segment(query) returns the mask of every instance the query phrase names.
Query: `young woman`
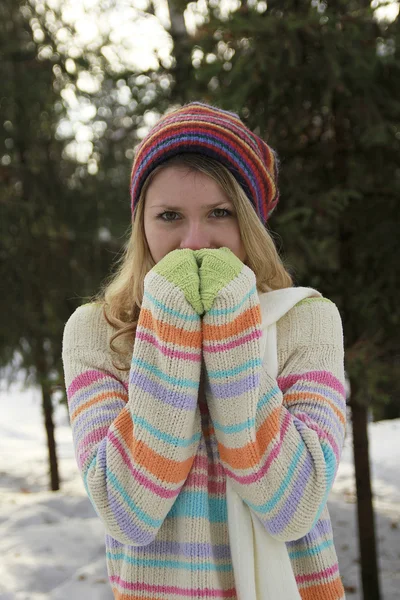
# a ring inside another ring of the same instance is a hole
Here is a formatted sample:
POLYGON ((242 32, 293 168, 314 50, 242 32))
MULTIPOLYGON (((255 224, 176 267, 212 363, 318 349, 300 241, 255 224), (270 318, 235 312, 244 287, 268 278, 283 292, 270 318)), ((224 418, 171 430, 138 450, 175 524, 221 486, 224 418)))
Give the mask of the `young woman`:
MULTIPOLYGON (((228 483, 268 534, 284 547, 297 591, 293 598, 337 600, 344 598, 326 503, 338 466, 345 430, 345 405, 342 326, 336 306, 311 289, 287 306, 287 294, 295 290, 264 225, 278 201, 276 156, 235 114, 195 102, 164 116, 139 146, 132 170, 132 232, 119 268, 95 302, 79 307, 65 326, 63 360, 77 462, 89 497, 106 530, 106 547, 109 578, 116 600, 182 600, 202 598, 247 599, 238 589, 231 549, 241 541, 229 537, 227 502, 228 483), (267 321, 276 323, 277 374, 273 377, 264 362, 260 342, 267 321)), ((275 558, 263 555, 266 571, 275 558)))

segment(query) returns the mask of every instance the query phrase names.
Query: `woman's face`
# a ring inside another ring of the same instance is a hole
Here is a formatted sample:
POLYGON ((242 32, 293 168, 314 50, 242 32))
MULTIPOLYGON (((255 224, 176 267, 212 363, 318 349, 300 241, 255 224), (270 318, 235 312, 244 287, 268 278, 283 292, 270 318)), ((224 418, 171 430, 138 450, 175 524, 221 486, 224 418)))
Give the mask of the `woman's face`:
POLYGON ((240 233, 238 220, 233 204, 218 183, 208 176, 185 166, 175 165, 161 170, 155 176, 146 191, 144 211, 144 226, 146 239, 153 259, 156 263, 172 250, 188 248, 194 250, 205 248, 212 249, 227 247, 241 260, 245 262, 246 256, 240 233))

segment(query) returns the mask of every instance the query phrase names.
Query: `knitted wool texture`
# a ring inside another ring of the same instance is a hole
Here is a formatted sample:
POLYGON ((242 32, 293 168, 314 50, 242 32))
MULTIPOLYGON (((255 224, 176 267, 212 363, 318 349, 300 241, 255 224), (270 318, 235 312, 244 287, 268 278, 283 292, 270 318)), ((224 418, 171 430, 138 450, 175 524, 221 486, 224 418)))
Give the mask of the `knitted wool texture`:
POLYGON ((237 260, 223 258, 215 251, 179 250, 180 263, 162 261, 145 277, 145 290, 129 373, 114 369, 108 343, 114 331, 105 321, 101 305, 83 305, 72 316, 64 329, 63 360, 76 457, 88 495, 106 530, 106 550, 109 578, 116 600, 187 600, 195 598, 220 598, 236 600, 227 526, 226 476, 231 480, 242 499, 249 505, 272 536, 285 541, 302 600, 338 600, 344 597, 326 502, 337 468, 344 437, 345 401, 341 320, 335 306, 325 299, 313 298, 296 304, 277 324, 279 375, 276 381, 263 368, 260 354, 261 314, 254 273, 237 260), (200 385, 202 356, 206 372, 206 402, 200 385), (222 288, 215 283, 218 277, 223 277, 222 288), (203 319, 198 315, 207 306, 203 319))
POLYGON ((277 185, 277 161, 274 151, 259 137, 246 127, 236 114, 201 103, 195 102, 186 105, 170 113, 160 120, 140 144, 133 165, 131 179, 131 205, 133 213, 138 201, 143 184, 150 173, 158 166, 174 156, 184 153, 196 153, 218 160, 232 173, 245 192, 262 222, 266 222, 277 204, 279 196, 277 185))

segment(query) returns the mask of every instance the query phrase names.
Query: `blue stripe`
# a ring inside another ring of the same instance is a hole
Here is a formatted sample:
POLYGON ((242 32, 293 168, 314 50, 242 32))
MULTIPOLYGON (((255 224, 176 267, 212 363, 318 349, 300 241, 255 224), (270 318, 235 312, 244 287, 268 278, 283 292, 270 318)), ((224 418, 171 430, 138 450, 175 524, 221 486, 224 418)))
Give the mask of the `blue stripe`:
POLYGON ((122 560, 136 566, 140 566, 156 568, 167 568, 180 569, 192 571, 206 571, 227 572, 232 571, 232 564, 199 563, 192 562, 188 563, 183 561, 148 559, 138 558, 122 553, 115 553, 107 552, 106 554, 107 558, 115 560, 122 560))
POLYGON ((246 421, 242 422, 238 424, 228 426, 224 426, 217 422, 213 421, 214 428, 226 434, 238 433, 242 431, 247 429, 251 429, 255 427, 255 418, 250 418, 246 421))
POLYGON ((199 386, 199 382, 188 379, 180 379, 169 376, 165 374, 162 370, 151 364, 139 358, 133 357, 132 360, 132 364, 142 368, 170 384, 185 388, 192 388, 197 390, 199 386))
POLYGON ((209 378, 221 378, 233 376, 237 375, 249 368, 259 367, 262 363, 261 359, 252 359, 240 365, 236 367, 228 370, 210 371, 206 371, 209 378))
POLYGON ((333 451, 326 441, 321 440, 321 445, 327 467, 326 472, 326 491, 323 498, 313 523, 312 528, 316 525, 325 507, 332 487, 336 472, 336 457, 333 451))
POLYGON ((153 305, 167 313, 186 321, 200 321, 200 318, 198 314, 193 315, 185 314, 168 307, 161 302, 155 298, 149 293, 145 290, 144 295, 153 305))
POLYGON ((124 501, 140 520, 147 525, 151 527, 158 528, 162 525, 164 519, 154 519, 151 517, 139 507, 135 504, 130 495, 120 483, 114 473, 110 469, 106 469, 106 475, 108 480, 112 485, 122 496, 124 501))
POLYGON ((258 411, 262 409, 268 402, 271 398, 278 394, 282 394, 279 388, 278 387, 274 387, 262 397, 259 401, 257 405, 256 411, 258 411))
POLYGON ((167 517, 175 517, 204 518, 213 523, 227 522, 227 506, 225 497, 219 498, 211 496, 207 492, 197 491, 190 491, 182 490, 178 496, 167 517))
POLYGON ((298 467, 298 464, 301 458, 303 451, 305 445, 303 439, 299 443, 295 453, 289 466, 287 474, 283 480, 279 488, 269 501, 262 505, 257 505, 247 502, 248 506, 254 510, 258 512, 265 513, 269 512, 273 509, 283 496, 290 483, 292 478, 298 467))
POLYGON ((161 431, 155 427, 143 418, 138 416, 132 415, 132 420, 135 425, 139 425, 145 429, 155 437, 161 440, 174 446, 185 447, 189 447, 194 443, 200 440, 201 436, 200 432, 193 435, 191 438, 187 439, 173 436, 161 431))
POLYGON ((226 315, 234 312, 240 309, 253 293, 256 293, 256 286, 253 286, 253 287, 243 298, 240 303, 239 303, 233 307, 229 308, 219 309, 211 309, 208 311, 208 315, 213 316, 222 315, 226 315))
POLYGON ((316 555, 322 551, 334 545, 332 538, 331 540, 327 540, 320 544, 304 550, 292 551, 288 553, 291 560, 292 559, 296 559, 316 555))
MULTIPOLYGON (((233 425, 225 426, 220 423, 216 421, 213 422, 214 428, 226 434, 238 433, 247 429, 255 428, 256 424, 255 418, 250 418, 245 421, 233 425)), ((279 388, 274 388, 263 396, 257 405, 256 411, 258 412, 274 395, 280 392, 279 388)))
POLYGON ((163 384, 155 382, 154 380, 149 378, 139 371, 131 370, 130 379, 130 384, 137 387, 159 401, 166 405, 170 405, 177 409, 188 410, 195 410, 197 405, 197 393, 185 393, 168 388, 163 384))
MULTIPOLYGON (((214 148, 213 152, 220 154, 220 150, 229 155, 231 160, 235 165, 240 167, 239 172, 241 170, 247 174, 247 178, 256 189, 257 196, 258 200, 262 194, 259 182, 254 178, 254 174, 250 165, 239 152, 234 151, 233 147, 229 145, 222 139, 217 142, 210 136, 206 134, 186 134, 179 133, 179 139, 182 145, 186 142, 190 144, 196 142, 202 145, 206 144, 214 148)), ((141 176, 142 172, 146 170, 154 155, 162 148, 164 152, 164 156, 167 156, 169 150, 176 142, 177 136, 172 135, 167 142, 163 140, 157 144, 147 153, 135 175, 136 180, 141 176)))

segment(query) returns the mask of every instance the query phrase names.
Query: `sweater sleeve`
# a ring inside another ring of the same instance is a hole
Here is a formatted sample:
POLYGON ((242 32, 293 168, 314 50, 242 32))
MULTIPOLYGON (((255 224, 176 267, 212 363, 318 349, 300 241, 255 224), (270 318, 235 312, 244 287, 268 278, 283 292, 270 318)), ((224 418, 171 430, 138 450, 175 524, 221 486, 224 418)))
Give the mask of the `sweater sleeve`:
POLYGON ((149 294, 144 299, 140 314, 130 368, 129 381, 124 383, 113 366, 109 343, 110 333, 116 333, 105 321, 101 306, 87 305, 78 308, 66 324, 63 342, 63 360, 69 410, 77 463, 90 500, 110 535, 120 542, 136 546, 147 545, 153 540, 174 502, 190 470, 200 437, 200 418, 197 400, 201 361, 201 319, 186 300, 183 293, 159 275, 151 273, 154 288, 167 287, 165 295, 174 298, 174 312, 149 294))
POLYGON ((208 402, 223 465, 237 492, 258 517, 270 534, 281 542, 299 539, 310 531, 324 508, 337 470, 345 434, 345 403, 342 326, 339 314, 334 304, 327 300, 317 298, 302 302, 290 311, 289 326, 284 318, 278 328, 280 374, 277 380, 269 376, 262 363, 259 346, 261 315, 258 296, 255 290, 253 273, 245 265, 242 271, 217 297, 211 309, 204 318, 203 333, 203 350, 207 373, 208 402))

